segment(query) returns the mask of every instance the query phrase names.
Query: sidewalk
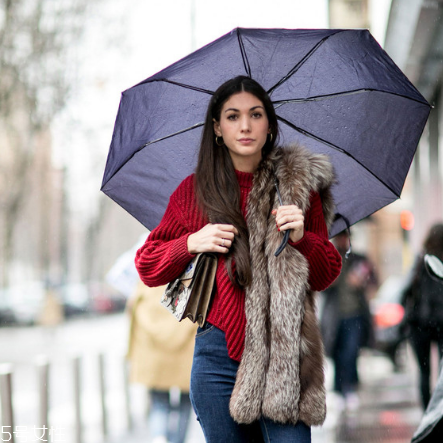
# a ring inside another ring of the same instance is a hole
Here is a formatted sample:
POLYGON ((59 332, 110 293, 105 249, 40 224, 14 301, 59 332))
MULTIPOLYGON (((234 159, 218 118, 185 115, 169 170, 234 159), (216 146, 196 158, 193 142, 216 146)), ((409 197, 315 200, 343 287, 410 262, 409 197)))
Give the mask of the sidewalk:
MULTIPOLYGON (((359 407, 353 410, 344 410, 342 401, 333 393, 328 390, 328 414, 324 427, 313 429, 312 441, 322 443, 409 443, 421 419, 422 411, 419 402, 416 378, 416 368, 409 349, 405 349, 405 358, 406 364, 403 372, 395 372, 392 364, 385 356, 364 350, 359 360, 360 387, 359 396, 359 407)), ((328 386, 332 386, 331 379, 328 386)))
MULTIPOLYGON (((149 430, 147 425, 140 425, 136 426, 132 432, 129 432, 119 436, 114 436, 105 442, 107 443, 144 443, 149 442, 149 430)), ((199 424, 196 419, 191 421, 187 436, 186 443, 205 443, 205 440, 199 424)))
MULTIPOLYGON (((418 393, 416 387, 416 370, 410 356, 408 356, 407 372, 395 373, 389 360, 382 355, 366 352, 360 357, 359 366, 361 378, 361 388, 359 394, 360 403, 358 409, 351 411, 344 410, 339 398, 329 388, 327 395, 327 405, 328 411, 327 418, 323 426, 312 428, 312 443, 409 443, 420 421, 422 412, 418 402, 418 393)), ((143 443, 148 441, 149 433, 147 425, 139 425, 131 432, 110 439, 105 443, 143 443)), ((204 439, 198 423, 195 419, 191 425, 186 443, 204 443, 204 439)), ((332 368, 328 361, 326 383, 328 388, 332 387, 332 368)))
MULTIPOLYGON (((147 443, 149 439, 146 417, 146 391, 144 387, 130 386, 130 410, 134 425, 132 430, 128 430, 124 378, 124 353, 126 349, 128 324, 125 315, 116 315, 103 318, 80 319, 62 325, 52 332, 40 327, 0 329, 1 361, 13 363, 13 401, 15 413, 15 426, 25 426, 29 429, 38 422, 39 389, 36 368, 34 361, 38 355, 46 354, 51 365, 49 387, 50 401, 49 421, 51 425, 65 429, 65 443, 76 443, 75 426, 73 355, 81 355, 81 407, 83 443, 147 443), (98 364, 99 353, 104 354, 106 387, 107 426, 108 430, 106 440, 103 436, 98 364)), ((418 400, 417 368, 410 351, 406 355, 404 372, 396 373, 390 361, 382 355, 364 351, 359 361, 359 370, 361 377, 360 405, 357 411, 344 411, 336 395, 331 392, 333 371, 329 360, 326 368, 327 404, 328 412, 324 426, 312 428, 312 443, 409 443, 420 421, 422 413, 418 400)), ((192 420, 187 443, 203 443, 204 439, 197 420, 192 420)))

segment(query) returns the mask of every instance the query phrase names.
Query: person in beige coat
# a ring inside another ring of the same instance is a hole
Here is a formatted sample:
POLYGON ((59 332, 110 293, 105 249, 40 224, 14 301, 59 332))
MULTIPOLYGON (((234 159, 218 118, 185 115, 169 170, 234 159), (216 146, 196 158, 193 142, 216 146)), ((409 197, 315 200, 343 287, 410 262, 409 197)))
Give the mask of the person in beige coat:
POLYGON ((185 439, 191 410, 191 404, 189 398, 190 377, 196 329, 196 325, 187 320, 179 323, 159 302, 166 286, 151 288, 139 281, 134 295, 128 303, 128 310, 131 316, 131 322, 127 357, 130 363, 130 382, 142 384, 149 389, 151 404, 149 419, 150 434, 153 442, 183 443, 185 439), (174 426, 170 419, 173 411, 179 411, 179 423, 174 426))

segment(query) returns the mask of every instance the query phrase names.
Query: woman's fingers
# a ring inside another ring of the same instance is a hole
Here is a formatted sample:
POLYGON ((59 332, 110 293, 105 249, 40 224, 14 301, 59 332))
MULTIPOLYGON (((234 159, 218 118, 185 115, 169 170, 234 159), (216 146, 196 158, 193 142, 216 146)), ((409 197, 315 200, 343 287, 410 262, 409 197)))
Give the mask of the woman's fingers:
POLYGON ((280 206, 277 210, 273 210, 272 213, 275 215, 277 228, 282 231, 290 229, 303 229, 304 225, 304 217, 302 211, 295 205, 290 205, 286 206, 280 206))
POLYGON ((217 248, 217 252, 223 253, 227 253, 232 245, 235 237, 238 233, 237 229, 233 225, 216 224, 214 227, 216 231, 215 234, 216 236, 214 240, 217 248))
POLYGON ((188 237, 188 250, 190 253, 209 252, 227 253, 232 245, 235 237, 238 233, 237 229, 233 225, 225 224, 208 224, 200 230, 188 237))
POLYGON ((227 224, 215 224, 211 226, 214 226, 220 233, 225 234, 230 238, 233 239, 235 235, 238 235, 238 231, 235 227, 235 226, 227 224))
POLYGON ((303 214, 301 210, 298 206, 294 205, 288 205, 286 206, 281 206, 277 209, 272 211, 272 213, 276 218, 276 226, 279 231, 285 231, 290 230, 290 240, 295 243, 302 239, 304 235, 304 218, 303 214))

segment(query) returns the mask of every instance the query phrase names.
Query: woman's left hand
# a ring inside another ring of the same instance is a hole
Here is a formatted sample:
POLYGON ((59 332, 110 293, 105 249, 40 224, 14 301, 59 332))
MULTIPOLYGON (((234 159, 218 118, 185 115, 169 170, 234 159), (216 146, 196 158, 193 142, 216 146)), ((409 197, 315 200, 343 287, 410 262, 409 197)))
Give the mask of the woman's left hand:
POLYGON ((302 239, 304 235, 304 217, 302 212, 300 208, 296 205, 285 205, 278 208, 271 213, 275 216, 277 228, 280 231, 285 231, 289 229, 291 230, 289 238, 294 243, 295 243, 302 239))

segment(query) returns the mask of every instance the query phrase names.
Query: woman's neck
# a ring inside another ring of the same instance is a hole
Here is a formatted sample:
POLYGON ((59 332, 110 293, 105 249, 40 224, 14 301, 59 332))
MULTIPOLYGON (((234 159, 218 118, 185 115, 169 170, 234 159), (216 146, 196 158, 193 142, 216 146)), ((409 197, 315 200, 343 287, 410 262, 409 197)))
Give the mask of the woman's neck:
POLYGON ((235 170, 236 176, 240 187, 243 188, 249 188, 252 186, 253 178, 253 173, 235 170))
POLYGON ((235 170, 238 171, 248 173, 255 173, 255 172, 258 168, 261 158, 262 157, 253 159, 248 157, 238 158, 232 158, 232 155, 231 157, 235 170))

